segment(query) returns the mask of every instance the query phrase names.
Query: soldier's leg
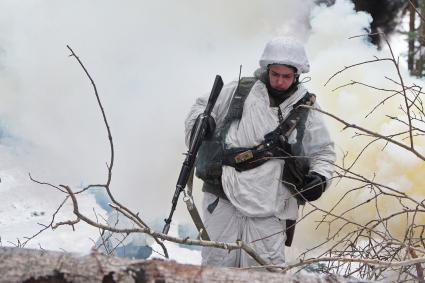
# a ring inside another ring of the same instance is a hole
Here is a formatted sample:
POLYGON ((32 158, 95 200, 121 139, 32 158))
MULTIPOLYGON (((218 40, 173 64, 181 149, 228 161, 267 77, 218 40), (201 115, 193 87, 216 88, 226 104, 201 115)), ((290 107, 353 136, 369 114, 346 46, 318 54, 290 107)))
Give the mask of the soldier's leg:
MULTIPOLYGON (((217 200, 216 196, 209 193, 204 193, 203 208, 203 220, 207 231, 212 241, 224 242, 229 243, 233 243, 237 240, 240 223, 236 210, 230 202, 221 198, 217 200)), ((229 267, 237 267, 236 263, 237 253, 240 251, 234 250, 229 252, 228 250, 208 247, 202 247, 202 265, 207 265, 229 267)))
MULTIPOLYGON (((286 236, 284 232, 286 224, 286 221, 273 216, 274 217, 266 217, 262 218, 258 217, 247 217, 245 222, 242 226, 243 233, 242 234, 242 240, 249 245, 264 259, 274 265, 285 265, 285 254, 284 252, 286 236)), ((246 267, 260 265, 246 253, 242 252, 241 255, 241 260, 240 267, 246 267)))

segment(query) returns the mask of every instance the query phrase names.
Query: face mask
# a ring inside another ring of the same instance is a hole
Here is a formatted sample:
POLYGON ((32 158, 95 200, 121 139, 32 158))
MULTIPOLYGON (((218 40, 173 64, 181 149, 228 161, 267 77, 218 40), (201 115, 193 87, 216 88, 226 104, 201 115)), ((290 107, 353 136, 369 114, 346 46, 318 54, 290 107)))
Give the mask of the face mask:
POLYGON ((263 82, 265 82, 268 92, 269 95, 273 98, 274 102, 274 104, 278 105, 280 104, 284 101, 292 94, 298 89, 299 79, 297 75, 294 80, 294 81, 288 89, 284 90, 278 90, 272 87, 270 83, 268 72, 268 71, 266 71, 262 79, 263 82))
POLYGON ((288 89, 284 90, 279 90, 272 88, 268 79, 266 81, 266 85, 269 95, 270 95, 275 98, 284 100, 288 97, 298 89, 298 78, 296 78, 292 84, 288 89))

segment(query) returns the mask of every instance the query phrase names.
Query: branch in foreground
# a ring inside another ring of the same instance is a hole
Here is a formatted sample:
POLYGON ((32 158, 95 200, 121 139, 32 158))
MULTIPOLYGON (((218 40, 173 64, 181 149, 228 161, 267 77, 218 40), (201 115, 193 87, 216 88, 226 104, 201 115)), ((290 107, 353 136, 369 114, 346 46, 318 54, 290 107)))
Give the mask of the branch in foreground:
POLYGON ((357 129, 370 135, 376 137, 380 138, 388 142, 396 145, 412 153, 422 160, 425 161, 425 156, 420 153, 413 147, 413 148, 406 145, 402 143, 388 137, 372 131, 354 124, 350 123, 349 123, 335 115, 323 110, 319 109, 315 107, 304 105, 299 106, 302 107, 309 108, 324 114, 336 120, 344 125, 345 125, 344 130, 347 128, 352 128, 357 129))
POLYGON ((392 59, 390 58, 375 58, 377 59, 365 61, 347 66, 344 67, 344 69, 340 70, 334 74, 328 79, 324 85, 325 86, 334 78, 338 75, 349 69, 354 67, 371 63, 377 62, 388 61, 392 61, 392 59))
POLYGON ((282 272, 286 272, 292 269, 321 262, 341 262, 358 263, 362 263, 370 265, 377 267, 387 267, 385 268, 394 267, 403 267, 410 266, 418 264, 425 263, 425 257, 416 258, 408 260, 391 262, 378 260, 374 260, 355 258, 331 257, 322 257, 320 258, 314 258, 305 260, 301 260, 297 263, 291 264, 282 269, 282 272))
MULTIPOLYGON (((231 251, 231 250, 240 249, 244 251, 248 254, 261 265, 269 265, 269 262, 264 259, 260 256, 248 245, 241 241, 237 241, 236 243, 225 243, 212 241, 196 240, 189 239, 187 238, 183 239, 165 234, 153 231, 152 229, 145 227, 126 229, 120 229, 101 224, 94 221, 84 215, 79 211, 78 207, 78 203, 74 193, 72 191, 68 186, 61 185, 68 193, 71 198, 73 205, 74 210, 73 211, 77 218, 77 222, 81 220, 94 227, 113 232, 118 233, 144 233, 157 238, 168 241, 181 244, 203 246, 208 247, 212 247, 224 249, 231 251)), ((74 221, 70 221, 66 222, 58 223, 58 225, 70 225, 74 223, 74 221)))
MULTIPOLYGON (((68 44, 67 47, 71 52, 71 56, 75 58, 84 71, 86 75, 89 79, 93 87, 94 93, 96 97, 97 102, 102 114, 103 120, 107 130, 111 156, 110 157, 110 164, 106 167, 108 167, 108 174, 107 181, 105 185, 90 185, 81 191, 84 191, 91 187, 97 186, 100 187, 104 187, 106 191, 112 202, 123 210, 127 212, 127 215, 131 215, 133 219, 136 219, 138 223, 148 228, 148 225, 137 215, 139 214, 134 213, 129 209, 117 201, 114 197, 109 187, 112 179, 112 172, 114 161, 114 148, 111 130, 102 104, 97 89, 96 85, 90 74, 83 63, 79 58, 74 52, 68 44)), ((168 252, 163 244, 160 240, 153 236, 154 240, 162 247, 163 251, 168 259, 168 252)))

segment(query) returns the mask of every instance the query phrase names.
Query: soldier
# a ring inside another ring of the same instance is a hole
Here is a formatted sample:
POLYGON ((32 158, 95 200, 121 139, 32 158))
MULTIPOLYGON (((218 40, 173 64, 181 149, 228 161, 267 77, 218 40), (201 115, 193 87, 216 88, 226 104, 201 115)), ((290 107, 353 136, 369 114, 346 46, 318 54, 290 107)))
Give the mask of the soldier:
MULTIPOLYGON (((287 236, 285 232, 287 220, 297 220, 299 200, 310 201, 317 199, 329 185, 335 159, 334 145, 319 111, 310 110, 302 123, 291 134, 285 146, 296 150, 297 154, 308 160, 308 170, 303 178, 305 189, 296 196, 288 183, 282 178, 285 167, 285 159, 262 155, 255 157, 249 168, 239 168, 230 161, 241 157, 240 153, 249 148, 255 149, 264 142, 265 136, 274 130, 289 114, 295 105, 309 94, 299 79, 300 75, 309 71, 309 63, 303 46, 293 38, 279 37, 267 43, 259 62, 260 68, 256 70, 254 78, 243 78, 239 81, 232 82, 224 86, 213 109, 208 128, 211 140, 225 151, 218 154, 219 161, 211 148, 204 148, 204 154, 199 150, 197 165, 197 175, 203 179, 203 222, 212 241, 233 242, 239 239, 251 245, 257 253, 272 264, 281 265, 285 263, 284 247, 287 236), (219 177, 213 175, 215 171, 219 172, 219 177), (213 170, 218 163, 219 170, 213 170)), ((202 265, 234 267, 249 267, 257 264, 249 255, 239 250, 228 251, 221 249, 204 247, 202 251, 202 265)), ((208 98, 202 97, 196 100, 185 122, 186 143, 189 144, 191 131, 197 118, 204 109, 208 98)), ((319 107, 316 102, 313 107, 319 107)))

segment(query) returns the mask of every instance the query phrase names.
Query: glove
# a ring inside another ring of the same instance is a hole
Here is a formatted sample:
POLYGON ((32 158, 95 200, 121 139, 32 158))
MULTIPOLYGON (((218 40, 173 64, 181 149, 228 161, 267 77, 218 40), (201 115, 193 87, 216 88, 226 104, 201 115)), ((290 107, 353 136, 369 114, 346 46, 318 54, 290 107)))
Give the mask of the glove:
MULTIPOLYGON (((207 117, 207 123, 205 139, 209 139, 212 138, 216 128, 216 124, 214 119, 211 115, 207 117)), ((191 143, 193 138, 194 130, 197 126, 198 125, 202 114, 200 114, 196 119, 194 125, 193 125, 190 137, 190 143, 191 143)))
POLYGON ((209 117, 208 115, 206 134, 205 138, 208 139, 212 138, 214 134, 216 128, 216 124, 214 118, 210 115, 209 117))
POLYGON ((313 201, 319 199, 322 194, 325 190, 327 185, 325 177, 315 172, 311 172, 304 177, 304 184, 301 190, 300 191, 300 195, 308 201, 313 201))

